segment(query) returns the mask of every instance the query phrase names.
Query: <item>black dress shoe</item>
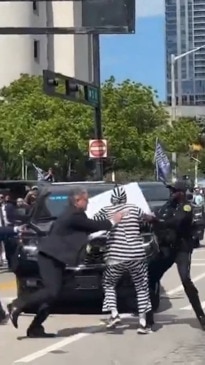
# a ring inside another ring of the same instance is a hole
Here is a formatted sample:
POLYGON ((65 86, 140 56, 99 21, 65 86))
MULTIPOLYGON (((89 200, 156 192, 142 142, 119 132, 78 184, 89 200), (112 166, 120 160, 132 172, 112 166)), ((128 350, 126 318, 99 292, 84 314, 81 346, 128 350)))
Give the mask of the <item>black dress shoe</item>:
POLYGON ((7 307, 10 319, 12 323, 15 328, 18 328, 18 318, 21 312, 18 307, 16 307, 14 303, 11 303, 7 305, 7 307))
POLYGON ((205 315, 198 317, 198 319, 200 323, 202 330, 205 331, 205 315))
POLYGON ((27 330, 27 337, 32 338, 51 338, 56 337, 56 335, 51 333, 45 333, 44 327, 40 325, 38 326, 33 326, 31 325, 27 330))

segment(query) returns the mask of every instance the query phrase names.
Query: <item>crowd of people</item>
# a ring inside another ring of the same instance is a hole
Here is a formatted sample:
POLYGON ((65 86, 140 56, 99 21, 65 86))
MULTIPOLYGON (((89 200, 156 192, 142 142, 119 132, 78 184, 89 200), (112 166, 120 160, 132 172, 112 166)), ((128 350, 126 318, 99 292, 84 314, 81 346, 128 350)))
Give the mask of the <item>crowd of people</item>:
MULTIPOLYGON (((38 194, 38 186, 33 186, 24 198, 19 196, 14 202, 9 194, 0 194, 0 227, 12 227, 16 224, 21 223, 29 212, 31 208, 35 202, 38 194)), ((10 270, 11 267, 11 258, 13 254, 13 250, 15 249, 9 239, 5 239, 0 242, 0 266, 5 266, 7 265, 10 270)))

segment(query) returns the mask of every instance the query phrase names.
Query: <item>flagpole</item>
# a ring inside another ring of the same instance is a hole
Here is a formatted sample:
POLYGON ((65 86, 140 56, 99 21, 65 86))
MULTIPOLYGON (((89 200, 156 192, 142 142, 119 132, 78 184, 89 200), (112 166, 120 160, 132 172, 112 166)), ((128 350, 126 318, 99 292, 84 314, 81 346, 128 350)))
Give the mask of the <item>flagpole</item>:
POLYGON ((155 175, 156 181, 160 180, 159 179, 159 174, 157 162, 156 158, 156 154, 158 141, 158 137, 156 138, 155 147, 155 172, 156 170, 155 175))
POLYGON ((24 150, 20 150, 19 154, 21 157, 21 174, 22 176, 21 175, 22 180, 25 180, 25 163, 24 150))

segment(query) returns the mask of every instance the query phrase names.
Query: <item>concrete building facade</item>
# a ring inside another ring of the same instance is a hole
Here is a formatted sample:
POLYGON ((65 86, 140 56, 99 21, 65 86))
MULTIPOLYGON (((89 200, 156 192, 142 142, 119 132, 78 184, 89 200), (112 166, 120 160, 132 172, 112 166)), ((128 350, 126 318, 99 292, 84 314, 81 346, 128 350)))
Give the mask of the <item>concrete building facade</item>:
MULTIPOLYGON (((75 77, 87 81, 93 82, 92 51, 92 37, 87 35, 0 35, 0 88, 8 85, 13 81, 19 78, 21 73, 26 73, 32 75, 41 75, 43 69, 47 69, 64 74, 71 77, 75 77)), ((81 26, 81 3, 68 1, 56 2, 39 2, 35 1, 13 2, 7 2, 0 3, 0 27, 16 26, 23 27, 46 27, 59 26, 64 27, 81 26)))

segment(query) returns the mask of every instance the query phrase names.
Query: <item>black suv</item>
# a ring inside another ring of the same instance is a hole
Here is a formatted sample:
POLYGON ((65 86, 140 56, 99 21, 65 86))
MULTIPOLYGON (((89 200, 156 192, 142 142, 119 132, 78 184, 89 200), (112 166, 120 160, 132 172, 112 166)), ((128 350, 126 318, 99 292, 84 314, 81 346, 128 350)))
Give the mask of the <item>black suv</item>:
POLYGON ((150 207, 151 211, 156 211, 160 208, 166 203, 170 196, 170 194, 169 190, 166 186, 166 185, 161 182, 152 182, 142 181, 144 182, 139 182, 139 185, 142 191, 144 196, 150 207))
MULTIPOLYGON (((63 210, 69 195, 69 190, 75 186, 84 186, 88 191, 90 198, 108 190, 112 190, 115 184, 99 183, 52 183, 44 186, 41 191, 37 201, 29 218, 28 228, 18 240, 17 250, 13 260, 13 270, 16 276, 18 294, 27 294, 32 291, 41 286, 41 281, 38 270, 37 259, 38 243, 40 238, 46 235, 50 229, 53 222, 63 210)), ((102 302, 103 295, 101 283, 102 275, 104 269, 103 256, 105 237, 93 239, 91 242, 86 242, 76 254, 76 262, 74 267, 66 267, 63 287, 59 302, 63 303, 73 304, 79 301, 102 302)), ((123 303, 131 302, 134 297, 134 289, 132 284, 128 275, 125 275, 119 284, 118 292, 119 298, 123 298, 123 303)), ((144 239, 150 249, 149 242, 153 240, 153 234, 146 228, 143 233, 144 239)), ((159 288, 153 295, 153 299, 155 308, 159 305, 159 288)))

